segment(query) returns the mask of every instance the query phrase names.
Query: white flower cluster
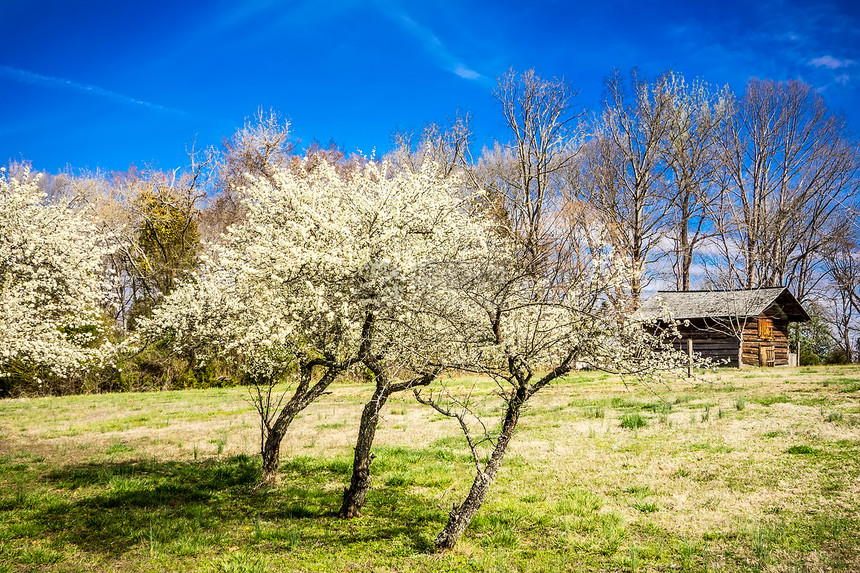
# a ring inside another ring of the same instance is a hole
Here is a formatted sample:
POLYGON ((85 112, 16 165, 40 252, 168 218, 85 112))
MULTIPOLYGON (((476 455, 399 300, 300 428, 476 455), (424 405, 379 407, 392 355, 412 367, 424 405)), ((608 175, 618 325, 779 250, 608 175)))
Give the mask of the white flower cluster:
POLYGON ((111 354, 112 348, 104 340, 104 325, 99 309, 104 299, 102 260, 108 252, 84 209, 68 203, 50 204, 39 188, 38 179, 26 170, 18 177, 0 172, 0 376, 9 376, 22 369, 43 369, 57 376, 67 376, 86 366, 100 363, 111 354))
POLYGON ((247 221, 229 230, 225 239, 206 260, 195 282, 185 284, 166 297, 151 319, 142 321, 142 331, 149 339, 171 339, 177 351, 204 361, 218 353, 242 359, 238 362, 254 376, 281 372, 297 356, 323 356, 341 359, 357 355, 363 343, 379 346, 380 351, 406 348, 428 337, 409 337, 420 315, 417 308, 434 282, 426 279, 434 267, 485 245, 483 224, 470 216, 458 181, 442 179, 431 165, 418 172, 392 169, 388 164, 370 162, 345 174, 323 161, 279 170, 270 178, 249 179, 241 194, 247 198, 247 221), (363 330, 370 316, 373 320, 373 333, 363 330))

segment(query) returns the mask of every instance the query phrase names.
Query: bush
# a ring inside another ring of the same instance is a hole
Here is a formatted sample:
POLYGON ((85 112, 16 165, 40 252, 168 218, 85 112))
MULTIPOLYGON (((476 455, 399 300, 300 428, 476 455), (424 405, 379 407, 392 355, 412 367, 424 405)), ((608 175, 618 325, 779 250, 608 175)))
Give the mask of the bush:
POLYGON ((850 363, 846 352, 842 349, 836 348, 829 353, 824 360, 824 364, 835 365, 844 365, 850 363))
POLYGON ((156 344, 129 358, 120 362, 112 380, 105 380, 102 390, 113 391, 131 391, 164 390, 234 386, 238 383, 229 364, 220 360, 213 360, 202 366, 194 368, 188 360, 173 353, 168 344, 156 344))
POLYGON ((791 454, 800 455, 805 455, 814 454, 818 452, 815 448, 807 445, 795 445, 788 448, 787 453, 791 454))
POLYGON ((806 348, 802 348, 799 359, 799 364, 802 366, 816 366, 820 364, 820 359, 818 355, 810 349, 806 348))
POLYGON ((0 380, 0 397, 63 395, 114 392, 172 390, 192 388, 228 387, 237 385, 239 380, 231 364, 223 360, 214 360, 201 367, 193 368, 188 360, 173 353, 168 344, 154 344, 133 355, 119 357, 116 363, 100 368, 95 368, 60 377, 43 368, 22 362, 8 365, 0 380))

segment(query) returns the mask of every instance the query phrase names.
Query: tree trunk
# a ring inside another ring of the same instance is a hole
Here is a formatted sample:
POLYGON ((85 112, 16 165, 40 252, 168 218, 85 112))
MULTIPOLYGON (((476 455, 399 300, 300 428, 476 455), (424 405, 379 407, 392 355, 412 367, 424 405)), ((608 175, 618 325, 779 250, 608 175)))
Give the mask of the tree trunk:
POLYGON ((279 467, 279 462, 280 444, 284 435, 277 436, 270 432, 267 437, 261 452, 262 456, 262 475, 260 487, 273 487, 278 486, 280 482, 279 467))
POLYGON ((484 501, 494 477, 482 472, 477 474, 468 495, 462 504, 453 508, 449 514, 449 519, 445 527, 438 535, 435 541, 436 551, 446 551, 454 548, 484 501))
POLYGON ((520 388, 516 396, 509 404, 501 432, 489 462, 483 472, 479 469, 469 493, 463 503, 458 506, 454 506, 449 515, 449 519, 446 525, 436 538, 435 545, 437 551, 443 551, 453 549, 484 501, 491 485, 495 478, 500 467, 510 441, 512 438, 518 421, 519 411, 525 400, 524 388, 520 388))
POLYGON ((631 306, 630 310, 633 311, 637 310, 641 305, 642 279, 638 269, 634 274, 630 281, 631 293, 631 306))
POLYGON ((687 244, 683 248, 683 254, 681 264, 681 281, 680 290, 685 291, 690 291, 690 277, 692 261, 692 247, 687 244))
POLYGON ((328 362, 320 359, 301 364, 299 383, 292 397, 282 408, 274 424, 268 426, 268 408, 267 404, 271 397, 260 394, 260 402, 257 406, 262 419, 265 437, 261 448, 262 464, 262 472, 261 487, 278 485, 280 480, 279 473, 279 465, 280 445, 295 416, 321 396, 340 373, 356 362, 354 358, 341 363, 328 362), (311 385, 314 368, 321 368, 325 370, 317 383, 311 385))
POLYGON ((371 484, 370 464, 373 458, 371 451, 380 412, 390 395, 392 388, 389 384, 384 383, 378 386, 371 399, 364 407, 355 448, 353 470, 350 487, 344 490, 344 496, 342 506, 339 512, 339 516, 347 519, 359 516, 371 484))
POLYGON ((371 357, 367 357, 365 363, 376 375, 376 388, 370 400, 364 407, 355 448, 353 470, 350 487, 345 489, 342 506, 339 512, 339 517, 350 518, 359 516, 371 484, 370 466, 374 457, 371 452, 381 411, 388 399, 392 394, 430 384, 435 378, 439 371, 424 373, 409 380, 392 383, 379 362, 371 357))
POLYGON ((680 250, 681 254, 679 263, 680 269, 680 280, 678 286, 678 290, 685 291, 689 291, 690 287, 690 270, 692 262, 692 248, 690 244, 688 225, 692 217, 690 210, 690 199, 691 193, 687 188, 682 192, 681 217, 679 238, 680 250))
POLYGON ((268 430, 264 444, 261 452, 262 458, 262 475, 260 487, 274 487, 280 484, 279 464, 280 446, 284 436, 295 416, 301 408, 297 409, 291 408, 292 404, 288 404, 280 414, 275 424, 268 430))

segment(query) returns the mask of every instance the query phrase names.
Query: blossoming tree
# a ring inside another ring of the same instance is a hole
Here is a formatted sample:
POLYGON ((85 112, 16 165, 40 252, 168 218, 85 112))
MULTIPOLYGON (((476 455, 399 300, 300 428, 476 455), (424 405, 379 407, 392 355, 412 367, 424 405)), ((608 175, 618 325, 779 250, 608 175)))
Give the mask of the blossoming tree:
POLYGON ((684 376, 688 358, 672 350, 668 340, 652 334, 608 302, 616 289, 625 284, 629 276, 625 266, 601 241, 595 241, 589 264, 572 268, 550 250, 532 257, 520 246, 499 239, 484 259, 475 258, 462 265, 449 265, 444 273, 436 273, 437 288, 431 302, 432 314, 449 317, 447 359, 440 357, 449 367, 489 375, 496 383, 500 402, 494 407, 500 419, 492 424, 475 414, 472 393, 451 391, 443 386, 430 391, 414 388, 416 399, 458 422, 465 435, 475 468, 475 479, 465 499, 450 510, 448 522, 434 541, 438 550, 453 549, 483 503, 498 472, 514 434, 523 408, 533 396, 581 365, 632 377, 644 382, 675 373, 684 376))
POLYGON ((71 377, 87 367, 100 364, 110 355, 111 347, 105 340, 105 328, 101 310, 105 297, 102 261, 108 251, 82 205, 73 200, 51 203, 40 189, 37 176, 25 169, 15 177, 4 170, 0 174, 0 393, 12 391, 16 385, 34 383, 39 386, 43 377, 71 377))
POLYGON ((360 192, 350 192, 353 200, 348 208, 353 249, 346 286, 350 303, 368 329, 362 335, 360 357, 375 383, 374 393, 363 409, 356 445, 350 486, 345 490, 340 515, 348 518, 359 514, 370 486, 371 450, 381 410, 391 394, 430 384, 443 368, 436 358, 447 344, 439 329, 441 317, 428 312, 427 302, 435 296, 436 282, 434 278, 439 269, 467 260, 486 250, 486 222, 473 214, 475 195, 465 197, 461 191, 461 179, 443 174, 436 165, 429 162, 416 171, 379 166, 363 173, 372 177, 362 185, 360 192))
POLYGON ((480 247, 480 222, 471 216, 455 180, 444 179, 430 166, 416 173, 373 162, 345 172, 323 160, 275 170, 268 178, 250 178, 240 195, 248 198, 246 222, 232 228, 204 265, 197 282, 185 284, 168 297, 142 329, 147 338, 171 338, 177 350, 204 360, 216 353, 233 357, 254 387, 254 401, 262 420, 263 483, 277 483, 279 446, 294 416, 322 394, 338 375, 361 363, 375 380, 375 392, 364 409, 356 447, 353 476, 341 512, 343 516, 357 515, 370 484, 370 451, 381 408, 392 393, 431 383, 439 369, 425 360, 429 353, 414 343, 431 341, 430 336, 411 337, 421 316, 415 304, 426 299, 427 269, 480 247), (299 379, 290 398, 273 391, 275 383, 295 367, 299 379), (396 374, 402 370, 412 373, 401 380, 396 374))

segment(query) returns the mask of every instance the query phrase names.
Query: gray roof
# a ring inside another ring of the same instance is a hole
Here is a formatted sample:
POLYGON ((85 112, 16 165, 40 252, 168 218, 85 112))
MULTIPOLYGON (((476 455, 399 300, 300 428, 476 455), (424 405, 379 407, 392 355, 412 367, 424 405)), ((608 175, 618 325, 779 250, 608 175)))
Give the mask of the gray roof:
POLYGON ((715 291, 659 291, 642 305, 634 315, 636 319, 644 320, 662 318, 668 316, 676 320, 740 316, 758 316, 771 307, 775 306, 771 311, 792 321, 809 321, 809 316, 786 287, 773 287, 747 290, 715 291))

